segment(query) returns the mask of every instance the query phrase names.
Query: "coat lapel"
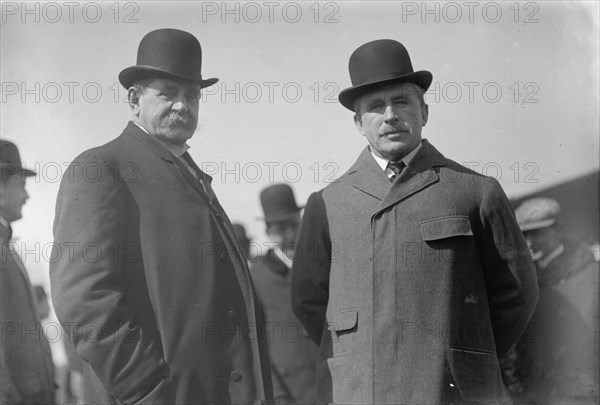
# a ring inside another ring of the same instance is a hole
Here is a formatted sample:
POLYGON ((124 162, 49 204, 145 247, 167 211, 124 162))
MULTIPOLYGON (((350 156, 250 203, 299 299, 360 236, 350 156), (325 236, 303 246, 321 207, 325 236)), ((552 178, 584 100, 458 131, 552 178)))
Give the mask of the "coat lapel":
MULTIPOLYGON (((127 127, 125 128, 124 133, 133 137, 147 147, 161 159, 175 166, 188 184, 205 199, 210 200, 200 183, 195 178, 184 165, 184 164, 157 141, 138 127, 137 125, 130 121, 127 127)), ((210 177, 196 167, 199 175, 210 177)))
POLYGON ((373 157, 368 147, 366 147, 361 154, 353 166, 348 170, 348 175, 352 185, 357 189, 379 200, 383 200, 390 188, 390 182, 385 173, 377 163, 373 157))
POLYGON ((433 184, 439 181, 439 176, 435 168, 441 166, 445 166, 449 163, 446 158, 426 140, 423 140, 421 148, 400 176, 395 180, 381 204, 375 215, 433 184))

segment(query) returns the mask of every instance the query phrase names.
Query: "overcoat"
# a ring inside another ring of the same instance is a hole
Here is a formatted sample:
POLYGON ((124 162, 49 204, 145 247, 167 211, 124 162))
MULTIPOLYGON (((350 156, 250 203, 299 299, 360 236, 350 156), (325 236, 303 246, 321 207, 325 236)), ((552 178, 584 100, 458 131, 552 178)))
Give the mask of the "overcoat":
POLYGON ((0 341, 0 371, 1 375, 0 384, 0 403, 46 404, 54 402, 55 385, 54 380, 54 367, 48 342, 44 334, 42 325, 37 313, 35 298, 27 272, 17 252, 16 246, 9 239, 9 229, 0 223, 1 254, 0 267, 0 322, 2 329, 2 335, 0 341))
MULTIPOLYGON (((271 397, 270 373, 266 348, 257 327, 262 323, 247 265, 237 248, 230 221, 209 187, 207 192, 183 164, 155 139, 130 122, 121 135, 105 145, 84 152, 74 160, 62 179, 57 201, 54 228, 55 243, 50 271, 53 301, 58 318, 84 360, 85 402, 139 404, 255 403, 271 397)), ((208 183, 211 179, 196 166, 199 175, 208 183)))
POLYGON ((268 339, 269 351, 272 368, 274 398, 276 402, 285 401, 291 401, 298 404, 313 404, 316 383, 315 370, 319 349, 305 330, 292 310, 291 303, 290 269, 270 249, 251 266, 251 273, 263 308, 268 328, 264 328, 268 339))
POLYGON ((292 275, 292 293, 295 312, 322 348, 317 369, 318 401, 344 404, 441 403, 479 401, 501 401, 505 396, 497 355, 508 350, 520 336, 534 310, 538 294, 535 270, 509 201, 496 180, 474 172, 446 158, 424 139, 421 148, 403 172, 391 183, 366 148, 346 174, 321 191, 311 195, 305 208, 292 275))

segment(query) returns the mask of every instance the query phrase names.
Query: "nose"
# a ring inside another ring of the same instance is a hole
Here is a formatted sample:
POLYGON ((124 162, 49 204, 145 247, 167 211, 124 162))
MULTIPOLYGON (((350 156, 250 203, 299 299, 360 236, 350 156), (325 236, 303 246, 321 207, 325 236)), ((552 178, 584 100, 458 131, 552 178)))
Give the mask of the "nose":
POLYGON ((384 119, 386 123, 397 121, 399 118, 398 116, 393 109, 391 105, 387 105, 385 110, 384 113, 384 119))
POLYGON ((180 91, 177 95, 177 96, 173 101, 172 110, 179 112, 186 112, 188 109, 187 99, 184 91, 180 91))

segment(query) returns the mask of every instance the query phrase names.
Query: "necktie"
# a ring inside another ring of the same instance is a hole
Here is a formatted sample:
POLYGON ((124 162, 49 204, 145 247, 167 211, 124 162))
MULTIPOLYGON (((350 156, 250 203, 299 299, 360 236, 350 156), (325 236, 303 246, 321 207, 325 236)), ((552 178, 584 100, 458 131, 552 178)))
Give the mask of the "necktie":
POLYGON ((189 171, 200 184, 208 197, 212 200, 212 195, 210 186, 206 180, 199 171, 199 169, 187 151, 180 157, 184 160, 189 171))
POLYGON ((403 161, 398 162, 390 161, 389 161, 387 166, 385 170, 385 172, 391 182, 392 182, 399 176, 402 171, 406 166, 403 161))

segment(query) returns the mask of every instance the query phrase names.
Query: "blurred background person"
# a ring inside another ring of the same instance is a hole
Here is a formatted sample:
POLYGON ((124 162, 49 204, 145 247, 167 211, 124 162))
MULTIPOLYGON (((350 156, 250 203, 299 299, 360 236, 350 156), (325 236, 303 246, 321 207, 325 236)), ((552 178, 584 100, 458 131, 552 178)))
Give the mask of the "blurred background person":
POLYGON ((318 348, 301 325, 291 308, 290 271, 293 259, 296 253, 296 239, 301 220, 300 213, 302 207, 297 205, 292 188, 286 184, 276 184, 263 189, 260 195, 267 235, 273 242, 270 248, 256 262, 251 268, 251 273, 263 307, 267 323, 266 332, 268 336, 275 402, 279 404, 290 403, 308 404, 314 402, 315 370, 318 348))
POLYGON ((42 312, 38 306, 35 293, 24 265, 15 247, 11 242, 12 234, 11 223, 22 218, 22 208, 29 197, 25 187, 27 177, 35 176, 36 172, 23 168, 17 146, 7 140, 0 140, 0 227, 1 249, 0 272, 0 324, 2 328, 2 335, 0 341, 0 403, 31 404, 44 404, 55 403, 54 367, 48 342, 43 332, 40 315, 48 316, 49 307, 42 312))
POLYGON ((563 236, 557 218, 561 208, 557 201, 549 198, 538 197, 524 201, 516 210, 516 217, 536 264, 540 292, 538 306, 527 329, 515 347, 502 361, 505 383, 516 400, 542 404, 551 403, 598 403, 599 311, 598 291, 599 265, 590 245, 563 236))
POLYGON ((251 260, 250 255, 250 249, 251 239, 247 236, 245 227, 239 223, 234 223, 232 224, 234 231, 237 240, 240 245, 239 247, 241 252, 248 262, 252 261, 251 260))

